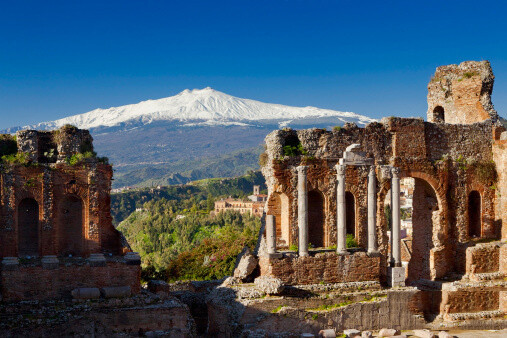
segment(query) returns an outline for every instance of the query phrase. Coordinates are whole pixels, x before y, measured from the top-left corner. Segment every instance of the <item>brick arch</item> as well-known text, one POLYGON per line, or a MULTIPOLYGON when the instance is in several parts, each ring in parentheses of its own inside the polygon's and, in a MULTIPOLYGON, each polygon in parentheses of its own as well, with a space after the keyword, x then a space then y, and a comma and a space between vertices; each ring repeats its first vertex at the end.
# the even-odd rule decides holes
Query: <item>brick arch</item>
POLYGON ((18 256, 35 256, 39 255, 41 238, 40 233, 40 205, 33 197, 26 197, 21 199, 17 205, 16 212, 16 216, 18 240, 17 239, 18 247, 18 256))
MULTIPOLYGON (((448 214, 448 207, 445 188, 436 177, 425 172, 405 170, 400 176, 400 178, 408 177, 421 180, 427 183, 432 189, 437 201, 438 209, 440 212, 440 218, 438 222, 432 226, 431 233, 431 240, 433 247, 428 249, 427 255, 429 256, 430 278, 433 279, 442 277, 447 273, 452 266, 438 263, 443 261, 443 256, 447 255, 450 249, 446 244, 446 240, 450 232, 447 214, 448 214)), ((377 232, 381 240, 379 244, 380 249, 387 258, 388 250, 387 223, 385 219, 384 210, 384 201, 388 192, 391 187, 391 180, 386 180, 381 182, 377 199, 377 232)))
POLYGON ((448 221, 448 205, 446 195, 446 189, 444 185, 439 183, 441 181, 435 176, 422 171, 415 171, 407 170, 402 173, 401 177, 408 177, 421 179, 429 184, 433 189, 438 203, 438 207, 441 212, 441 218, 440 223, 441 227, 434 238, 434 243, 435 247, 440 247, 444 246, 444 244, 450 232, 450 225, 448 221))
POLYGON ((309 243, 313 244, 316 247, 322 247, 327 245, 326 237, 325 225, 326 223, 326 214, 325 210, 326 206, 326 200, 325 196, 321 191, 317 189, 312 190, 308 191, 308 235, 309 243))
POLYGON ((65 194, 59 202, 57 207, 58 229, 58 238, 59 252, 64 255, 80 256, 85 254, 85 239, 86 235, 85 218, 86 213, 84 200, 80 196, 72 194, 65 194))
POLYGON ((286 193, 275 191, 269 196, 268 203, 268 215, 275 215, 276 233, 276 241, 277 247, 283 248, 288 247, 291 243, 291 239, 289 223, 290 215, 290 207, 289 198, 286 193))
POLYGON ((467 231, 466 232, 468 241, 471 238, 468 230, 469 220, 469 200, 471 192, 476 191, 480 194, 480 219, 481 237, 490 237, 495 236, 495 231, 493 222, 491 221, 492 217, 489 215, 494 207, 491 201, 491 193, 490 189, 486 186, 477 182, 473 182, 466 186, 466 203, 465 214, 467 231))
MULTIPOLYGON (((356 239, 357 240, 360 233, 360 224, 358 214, 359 207, 358 198, 359 194, 360 194, 358 186, 354 185, 353 185, 349 187, 348 186, 345 192, 346 196, 346 204, 347 212, 346 223, 347 227, 350 223, 349 222, 349 217, 352 213, 354 216, 354 235, 356 239), (354 200, 354 205, 353 203, 354 208, 353 213, 349 210, 349 204, 347 198, 347 193, 348 193, 352 196, 354 200)), ((348 228, 347 229, 347 233, 349 233, 348 228)), ((356 241, 359 243, 361 241, 356 241)))

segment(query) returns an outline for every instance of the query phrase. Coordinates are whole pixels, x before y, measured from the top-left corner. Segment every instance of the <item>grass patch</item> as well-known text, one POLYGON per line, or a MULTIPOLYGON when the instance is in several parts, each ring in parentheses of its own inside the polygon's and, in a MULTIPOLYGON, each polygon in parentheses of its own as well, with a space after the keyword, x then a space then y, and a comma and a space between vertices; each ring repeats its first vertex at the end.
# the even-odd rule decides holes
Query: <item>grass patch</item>
POLYGON ((277 313, 285 306, 281 305, 271 311, 272 314, 277 313))

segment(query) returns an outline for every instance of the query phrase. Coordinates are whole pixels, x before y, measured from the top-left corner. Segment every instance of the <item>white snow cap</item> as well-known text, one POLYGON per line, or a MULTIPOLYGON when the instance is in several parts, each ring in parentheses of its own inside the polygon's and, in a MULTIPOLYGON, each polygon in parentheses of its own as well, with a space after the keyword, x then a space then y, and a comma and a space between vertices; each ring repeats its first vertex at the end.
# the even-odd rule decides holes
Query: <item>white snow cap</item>
POLYGON ((277 104, 270 104, 248 99, 234 97, 208 87, 202 89, 184 90, 175 96, 154 100, 143 101, 139 103, 105 109, 96 109, 86 113, 72 116, 65 118, 28 127, 40 129, 48 129, 57 128, 69 123, 80 128, 88 129, 98 127, 112 127, 136 118, 146 124, 156 121, 168 120, 181 121, 185 125, 238 125, 251 124, 257 122, 275 122, 282 126, 300 120, 310 123, 312 119, 335 118, 337 124, 352 122, 363 125, 376 120, 358 114, 311 107, 294 107, 277 104))

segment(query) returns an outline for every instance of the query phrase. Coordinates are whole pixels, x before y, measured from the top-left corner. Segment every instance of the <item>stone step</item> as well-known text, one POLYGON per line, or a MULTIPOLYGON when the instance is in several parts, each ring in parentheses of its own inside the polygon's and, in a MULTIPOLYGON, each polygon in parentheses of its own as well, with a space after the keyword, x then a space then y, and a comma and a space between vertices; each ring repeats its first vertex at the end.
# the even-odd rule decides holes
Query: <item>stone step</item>
POLYGON ((476 281, 464 280, 456 282, 445 284, 442 286, 442 290, 451 291, 464 290, 468 290, 473 291, 473 289, 479 289, 483 290, 488 289, 500 289, 507 288, 507 280, 503 279, 497 279, 480 281, 476 281))
POLYGON ((497 272, 481 273, 471 274, 468 278, 472 281, 480 282, 485 281, 504 280, 504 274, 498 271, 497 272))
POLYGON ((493 310, 489 311, 474 312, 462 313, 451 313, 444 315, 444 321, 451 321, 455 322, 456 321, 475 320, 480 319, 493 319, 495 318, 502 319, 504 315, 503 311, 497 310, 493 310))

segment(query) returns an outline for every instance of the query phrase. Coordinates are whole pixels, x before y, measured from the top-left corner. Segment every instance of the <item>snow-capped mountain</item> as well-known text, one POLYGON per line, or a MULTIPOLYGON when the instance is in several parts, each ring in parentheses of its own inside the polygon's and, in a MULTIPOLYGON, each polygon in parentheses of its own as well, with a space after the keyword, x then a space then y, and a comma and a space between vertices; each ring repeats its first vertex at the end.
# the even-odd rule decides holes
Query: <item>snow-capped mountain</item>
POLYGON ((91 129, 101 127, 114 127, 122 125, 143 124, 143 125, 159 121, 179 121, 181 126, 210 125, 254 125, 277 124, 281 127, 289 125, 297 126, 327 123, 338 125, 347 122, 354 122, 361 126, 375 120, 364 116, 349 112, 343 112, 312 107, 294 107, 277 104, 270 104, 248 99, 234 97, 208 87, 203 89, 185 90, 174 96, 155 100, 148 100, 139 103, 105 109, 98 109, 82 114, 72 116, 49 122, 43 122, 35 125, 11 128, 7 131, 11 132, 21 129, 52 129, 60 127, 66 124, 71 124, 80 128, 91 129))
POLYGON ((22 129, 37 129, 50 130, 69 124, 82 128, 90 129, 93 136, 95 149, 100 156, 107 156, 114 165, 115 171, 114 187, 137 185, 168 184, 185 183, 191 180, 213 177, 224 177, 244 174, 247 170, 258 168, 258 157, 262 149, 260 145, 268 133, 281 127, 292 127, 300 129, 315 127, 328 128, 349 122, 353 122, 361 126, 375 120, 362 115, 312 107, 293 107, 256 101, 234 97, 210 88, 185 90, 175 96, 107 109, 98 109, 82 114, 29 126, 9 128, 2 133, 12 133, 22 129))

